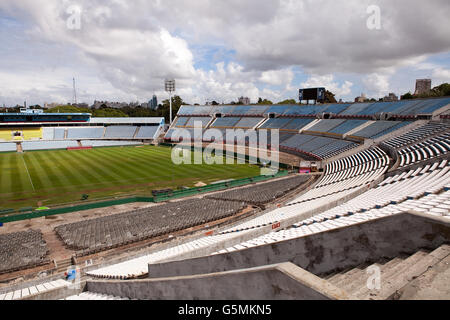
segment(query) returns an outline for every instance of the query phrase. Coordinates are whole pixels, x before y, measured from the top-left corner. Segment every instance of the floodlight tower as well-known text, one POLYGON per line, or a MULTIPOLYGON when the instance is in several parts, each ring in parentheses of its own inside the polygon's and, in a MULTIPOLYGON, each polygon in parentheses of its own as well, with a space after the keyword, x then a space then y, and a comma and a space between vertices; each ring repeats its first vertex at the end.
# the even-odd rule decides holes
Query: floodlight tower
POLYGON ((77 103, 76 89, 75 78, 73 78, 73 104, 76 105, 77 103))
POLYGON ((165 82, 165 91, 168 92, 169 92, 170 113, 170 125, 172 125, 172 92, 175 92, 175 80, 173 79, 166 79, 165 82))

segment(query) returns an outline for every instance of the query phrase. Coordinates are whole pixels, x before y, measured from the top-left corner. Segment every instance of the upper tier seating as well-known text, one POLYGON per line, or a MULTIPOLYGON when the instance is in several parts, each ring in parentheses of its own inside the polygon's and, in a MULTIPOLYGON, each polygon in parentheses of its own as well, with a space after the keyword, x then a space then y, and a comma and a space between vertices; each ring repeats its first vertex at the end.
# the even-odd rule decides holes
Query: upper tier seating
POLYGON ((438 133, 445 131, 450 130, 450 124, 444 123, 434 122, 430 122, 426 124, 410 131, 402 135, 383 142, 384 145, 397 149, 422 140, 423 139, 438 133))
POLYGON ((65 131, 67 131, 63 128, 54 128, 54 140, 63 140, 65 137, 65 131))
POLYGON ((295 130, 297 131, 302 129, 306 126, 308 125, 316 119, 293 119, 293 120, 283 127, 282 129, 289 130, 295 130))
POLYGON ((338 126, 327 132, 339 134, 345 134, 351 131, 352 130, 357 128, 361 126, 367 122, 366 120, 347 120, 338 126))
POLYGON ((178 127, 185 127, 190 118, 191 117, 177 117, 177 119, 175 121, 175 126, 178 127))
POLYGON ((239 122, 241 118, 235 117, 226 117, 222 118, 217 118, 211 126, 213 128, 231 128, 235 127, 238 122, 239 122))
POLYGON ((208 115, 211 113, 212 109, 212 107, 208 106, 181 106, 180 111, 179 109, 178 114, 179 116, 184 115, 208 115))
POLYGON ((106 129, 105 133, 104 138, 110 138, 119 139, 123 138, 124 139, 129 138, 129 139, 134 137, 135 133, 136 133, 137 127, 133 126, 107 126, 106 129))
POLYGON ((253 128, 263 120, 264 120, 264 118, 248 117, 249 118, 246 117, 242 118, 241 119, 235 126, 237 128, 244 128, 246 129, 253 128))
POLYGON ((43 127, 43 132, 42 136, 43 140, 54 140, 54 134, 55 128, 49 127, 43 127))
POLYGON ((103 138, 104 131, 104 127, 83 127, 79 128, 68 128, 67 131, 67 139, 99 139, 103 138))
POLYGON ((262 129, 283 129, 288 123, 292 121, 292 119, 290 118, 271 118, 273 119, 269 119, 259 128, 262 129))
MULTIPOLYGON (((230 110, 227 110, 227 114, 236 115, 262 115, 265 113, 268 108, 268 106, 259 105, 255 106, 238 106, 240 105, 234 107, 230 110)), ((213 110, 214 112, 214 107, 213 110)))
POLYGON ((357 146, 357 144, 352 142, 339 140, 334 139, 325 137, 320 137, 304 134, 296 134, 285 140, 280 142, 280 146, 295 149, 301 152, 305 152, 313 154, 323 159, 329 158, 339 153, 344 152, 348 150, 357 146))
POLYGON ((184 126, 185 127, 194 128, 194 127, 197 122, 201 123, 201 127, 205 128, 210 121, 212 119, 208 117, 191 117, 186 123, 184 126))
POLYGON ((380 137, 389 133, 397 130, 404 126, 411 124, 411 122, 405 121, 400 122, 396 121, 377 121, 359 131, 351 135, 355 136, 373 139, 380 137))
POLYGON ((328 132, 333 129, 339 126, 345 122, 345 120, 339 119, 333 119, 329 120, 322 120, 310 128, 309 127, 308 131, 323 132, 328 132))
POLYGON ((40 128, 22 128, 4 129, 0 129, 0 140, 8 141, 17 140, 38 140, 42 138, 42 128, 38 127, 40 128))
POLYGON ((137 133, 135 138, 138 139, 155 139, 158 137, 154 136, 157 134, 158 130, 161 127, 157 126, 140 126, 139 129, 138 133, 137 133))

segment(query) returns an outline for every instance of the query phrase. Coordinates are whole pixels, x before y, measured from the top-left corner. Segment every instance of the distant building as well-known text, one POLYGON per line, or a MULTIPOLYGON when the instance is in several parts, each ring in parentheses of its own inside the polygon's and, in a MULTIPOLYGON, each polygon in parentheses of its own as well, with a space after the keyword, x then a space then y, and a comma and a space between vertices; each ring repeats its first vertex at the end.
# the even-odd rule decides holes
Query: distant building
POLYGON ((158 105, 157 96, 155 95, 154 94, 152 98, 148 103, 149 108, 153 110, 157 110, 158 109, 158 105))
POLYGON ((361 96, 355 98, 355 103, 362 103, 366 101, 367 99, 366 95, 363 93, 362 92, 361 96))
POLYGON ((417 79, 416 82, 416 86, 415 95, 427 94, 428 93, 431 91, 432 80, 430 79, 417 79))
POLYGON ((81 108, 89 108, 89 105, 86 103, 76 103, 78 104, 73 104, 73 106, 81 108))
MULTIPOLYGON (((117 102, 99 101, 94 101, 94 103, 91 107, 95 109, 98 109, 102 107, 102 106, 106 106, 107 108, 111 108, 118 109, 123 108, 129 106, 127 103, 123 102, 117 102)), ((131 105, 130 103, 130 107, 131 105)))
POLYGON ((250 103, 250 98, 246 97, 240 97, 239 99, 239 103, 245 105, 249 105, 250 103))
POLYGON ((383 98, 383 101, 386 102, 390 102, 397 101, 399 100, 398 96, 397 96, 393 93, 389 93, 389 95, 383 98))

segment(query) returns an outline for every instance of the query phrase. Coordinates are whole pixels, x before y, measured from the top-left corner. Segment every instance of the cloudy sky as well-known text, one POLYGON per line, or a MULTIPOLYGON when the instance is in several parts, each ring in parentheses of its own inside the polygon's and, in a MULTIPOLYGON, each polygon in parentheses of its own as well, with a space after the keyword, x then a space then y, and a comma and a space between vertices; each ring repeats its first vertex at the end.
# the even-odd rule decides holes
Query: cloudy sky
POLYGON ((415 78, 433 78, 433 86, 450 80, 450 2, 446 0, 160 0, 0 0, 0 105, 22 104, 25 99, 30 104, 49 102, 70 102, 72 98, 72 77, 77 79, 78 101, 91 103, 95 100, 124 101, 147 101, 155 93, 161 98, 167 97, 162 88, 164 79, 171 76, 177 80, 177 93, 190 103, 205 103, 206 99, 229 103, 241 95, 248 96, 254 101, 260 96, 277 102, 287 98, 297 98, 299 87, 325 86, 343 100, 352 100, 363 92, 372 97, 381 97, 390 92, 403 93, 414 90, 415 78), (377 25, 377 7, 380 13, 380 25, 377 25))

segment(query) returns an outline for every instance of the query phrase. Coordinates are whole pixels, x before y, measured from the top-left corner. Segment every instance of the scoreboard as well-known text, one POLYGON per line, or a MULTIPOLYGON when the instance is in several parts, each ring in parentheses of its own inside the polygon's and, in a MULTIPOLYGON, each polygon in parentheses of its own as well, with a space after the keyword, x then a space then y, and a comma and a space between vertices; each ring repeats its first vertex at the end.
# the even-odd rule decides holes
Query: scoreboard
POLYGON ((307 89, 300 89, 299 92, 299 99, 300 101, 307 100, 313 100, 317 101, 322 102, 325 100, 325 88, 309 88, 307 89))

